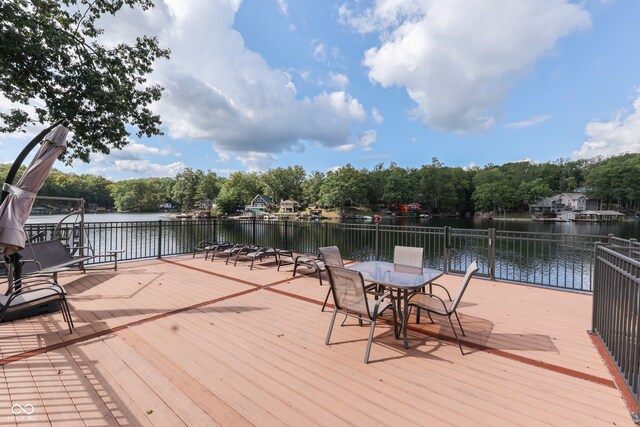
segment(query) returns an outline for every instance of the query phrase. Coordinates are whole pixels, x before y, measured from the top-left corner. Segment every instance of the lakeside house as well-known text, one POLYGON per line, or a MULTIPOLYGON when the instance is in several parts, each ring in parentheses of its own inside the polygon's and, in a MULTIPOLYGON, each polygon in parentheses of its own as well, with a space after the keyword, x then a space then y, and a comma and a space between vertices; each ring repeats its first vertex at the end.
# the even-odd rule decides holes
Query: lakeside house
POLYGON ((297 212, 300 208, 300 203, 294 200, 281 200, 280 203, 280 212, 283 213, 293 213, 297 212))
POLYGON ((554 218, 565 212, 581 212, 587 210, 593 210, 598 208, 598 201, 587 197, 584 193, 576 192, 567 192, 548 197, 542 198, 538 203, 530 205, 529 212, 532 218, 554 218))
POLYGON ((245 216, 258 217, 262 216, 270 210, 274 208, 274 204, 271 198, 265 195, 258 194, 254 198, 250 204, 245 206, 243 215, 245 216))

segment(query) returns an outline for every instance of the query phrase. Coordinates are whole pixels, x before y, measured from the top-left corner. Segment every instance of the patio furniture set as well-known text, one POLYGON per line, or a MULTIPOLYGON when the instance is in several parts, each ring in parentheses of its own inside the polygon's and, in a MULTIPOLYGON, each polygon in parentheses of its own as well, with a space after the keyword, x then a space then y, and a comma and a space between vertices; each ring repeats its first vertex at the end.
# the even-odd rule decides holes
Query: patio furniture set
POLYGON ((239 259, 251 260, 250 269, 253 269, 254 261, 273 256, 279 272, 282 265, 293 265, 294 278, 300 266, 313 270, 318 277, 320 285, 323 285, 322 273, 326 272, 330 286, 322 306, 322 312, 326 308, 330 295, 333 295, 334 308, 325 343, 329 345, 334 324, 338 313, 358 319, 360 324, 365 321, 371 324, 363 362, 368 363, 375 327, 380 315, 390 308, 392 312, 392 320, 395 339, 403 339, 404 348, 409 349, 407 326, 412 309, 416 309, 416 324, 420 323, 421 312, 424 311, 433 324, 432 314, 447 317, 462 355, 465 354, 452 319, 454 316, 463 337, 465 333, 457 313, 457 309, 471 278, 478 270, 477 260, 471 263, 460 283, 457 294, 453 297, 445 287, 434 282, 443 275, 442 271, 423 267, 423 248, 417 247, 395 246, 393 262, 371 261, 345 266, 338 247, 334 246, 319 248, 319 253, 316 257, 304 254, 295 256, 291 251, 268 247, 228 242, 201 241, 194 249, 193 258, 198 253, 205 252, 205 260, 211 255, 212 262, 216 256, 226 258, 225 265, 232 259, 235 267, 239 259), (443 290, 447 298, 432 293, 434 286, 443 290))

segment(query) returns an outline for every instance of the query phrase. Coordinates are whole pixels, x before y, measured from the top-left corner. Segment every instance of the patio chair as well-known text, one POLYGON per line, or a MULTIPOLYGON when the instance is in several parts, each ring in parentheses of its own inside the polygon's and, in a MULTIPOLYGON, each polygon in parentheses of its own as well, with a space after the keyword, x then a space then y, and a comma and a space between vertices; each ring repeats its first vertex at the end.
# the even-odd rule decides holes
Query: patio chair
POLYGON ((394 254, 393 263, 397 265, 402 265, 407 266, 418 267, 423 268, 423 247, 394 246, 394 254))
POLYGON ((66 293, 63 288, 59 285, 49 276, 32 276, 28 278, 22 278, 12 283, 9 283, 7 291, 4 295, 0 295, 0 322, 4 320, 6 315, 6 320, 15 320, 41 314, 45 314, 51 312, 51 307, 46 303, 59 302, 64 319, 68 326, 71 335, 74 327, 66 297, 66 293))
POLYGON ((393 320, 394 332, 397 326, 395 303, 394 299, 391 293, 386 293, 376 300, 372 299, 366 292, 363 278, 360 272, 330 265, 327 265, 327 269, 331 291, 334 298, 334 309, 326 339, 325 344, 329 345, 331 334, 338 311, 346 316, 357 318, 361 324, 363 320, 371 323, 364 359, 364 362, 368 364, 372 341, 377 319, 387 308, 391 307, 393 314, 393 320))
MULTIPOLYGON (((320 270, 321 267, 325 268, 328 266, 344 268, 344 263, 341 254, 337 246, 330 246, 328 247, 320 247, 319 251, 322 258, 322 265, 316 263, 318 266, 318 274, 320 278, 320 284, 322 285, 321 275, 320 270)), ((332 291, 330 287, 327 293, 321 311, 324 311, 328 302, 329 297, 332 291)))
POLYGON ((458 293, 452 302, 448 292, 449 298, 448 302, 432 293, 418 292, 410 296, 408 300, 409 307, 416 307, 417 311, 416 316, 416 323, 420 324, 420 310, 426 310, 429 317, 432 322, 431 314, 435 314, 447 317, 462 355, 465 355, 451 318, 454 315, 460 328, 463 336, 466 336, 456 311, 462 297, 469 283, 471 278, 478 270, 478 265, 476 260, 470 264, 460 285, 458 293))

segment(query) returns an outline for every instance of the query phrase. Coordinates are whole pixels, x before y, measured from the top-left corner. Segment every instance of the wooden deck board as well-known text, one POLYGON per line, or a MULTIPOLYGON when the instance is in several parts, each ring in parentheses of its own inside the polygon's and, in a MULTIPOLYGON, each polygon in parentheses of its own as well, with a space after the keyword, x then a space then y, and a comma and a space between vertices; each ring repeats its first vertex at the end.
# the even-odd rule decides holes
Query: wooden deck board
MULTIPOLYGON (((437 339, 438 334, 451 336, 450 326, 438 320, 413 326, 409 333, 411 348, 405 351, 400 340, 395 340, 388 324, 381 323, 376 329, 369 366, 362 363, 368 330, 350 319, 344 328, 336 322, 330 346, 323 345, 331 313, 319 311, 329 286, 321 286, 313 273, 292 278, 291 267, 278 272, 272 262, 259 263, 250 271, 248 264, 226 265, 221 258, 211 262, 189 256, 122 264, 118 272, 65 273, 59 278, 69 292, 76 332, 70 336, 60 313, 0 325, 0 357, 26 357, 1 366, 0 405, 5 407, 28 400, 42 411, 32 425, 507 425, 633 425, 627 410, 588 334, 591 296, 474 279, 459 309, 470 346, 463 358, 454 341, 437 339), (39 354, 19 354, 53 345, 39 354), (82 336, 100 335, 84 342, 82 336)), ((440 281, 452 290, 460 278, 445 275, 440 281)), ((17 418, 0 413, 0 424, 16 425, 17 418)))

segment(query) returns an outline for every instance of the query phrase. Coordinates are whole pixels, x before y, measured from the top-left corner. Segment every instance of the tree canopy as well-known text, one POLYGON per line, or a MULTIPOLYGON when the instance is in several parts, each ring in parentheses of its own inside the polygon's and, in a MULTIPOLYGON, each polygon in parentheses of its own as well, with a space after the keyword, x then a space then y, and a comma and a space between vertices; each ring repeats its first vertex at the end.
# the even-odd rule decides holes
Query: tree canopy
POLYGON ((159 135, 160 117, 152 112, 148 105, 160 99, 162 87, 148 83, 146 76, 152 72, 152 65, 157 58, 169 58, 169 50, 160 48, 157 38, 141 36, 132 44, 120 43, 114 46, 107 46, 101 43, 100 37, 104 31, 97 25, 100 18, 106 15, 115 15, 125 6, 146 10, 153 7, 153 0, 12 0, 0 2, 0 94, 16 105, 9 112, 0 112, 0 132, 24 131, 27 124, 49 124, 67 118, 74 133, 63 156, 68 162, 75 157, 87 161, 91 152, 109 153, 111 148, 121 148, 128 143, 129 125, 137 128, 137 137, 159 135))

